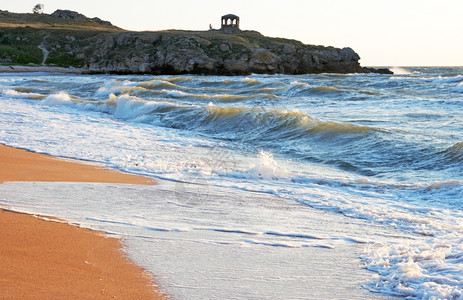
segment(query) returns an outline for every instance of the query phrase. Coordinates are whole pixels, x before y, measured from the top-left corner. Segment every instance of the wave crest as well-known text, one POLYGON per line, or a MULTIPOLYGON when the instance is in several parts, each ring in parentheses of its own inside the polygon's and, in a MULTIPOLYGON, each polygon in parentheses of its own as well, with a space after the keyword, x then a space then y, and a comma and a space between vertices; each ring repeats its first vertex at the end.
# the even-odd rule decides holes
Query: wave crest
POLYGON ((462 162, 463 160, 463 142, 459 142, 450 147, 446 149, 443 153, 448 160, 450 160, 450 162, 462 162))
POLYGON ((72 100, 71 96, 67 93, 62 91, 61 92, 49 95, 42 100, 42 103, 46 105, 61 105, 70 103, 72 100))

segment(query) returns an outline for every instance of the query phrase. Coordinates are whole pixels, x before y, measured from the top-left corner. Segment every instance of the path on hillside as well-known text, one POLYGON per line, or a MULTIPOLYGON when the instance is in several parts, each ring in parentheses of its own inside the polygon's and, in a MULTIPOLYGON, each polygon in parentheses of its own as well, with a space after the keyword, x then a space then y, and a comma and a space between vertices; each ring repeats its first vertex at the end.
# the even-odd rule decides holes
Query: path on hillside
POLYGON ((41 64, 44 65, 45 65, 45 63, 48 57, 49 53, 49 52, 45 47, 43 44, 39 45, 38 48, 42 50, 43 54, 43 59, 41 64))
POLYGON ((41 44, 37 47, 41 50, 42 50, 43 54, 43 59, 41 64, 44 65, 45 65, 45 63, 48 57, 49 53, 49 51, 45 48, 44 43, 46 39, 49 35, 47 34, 43 39, 41 44))

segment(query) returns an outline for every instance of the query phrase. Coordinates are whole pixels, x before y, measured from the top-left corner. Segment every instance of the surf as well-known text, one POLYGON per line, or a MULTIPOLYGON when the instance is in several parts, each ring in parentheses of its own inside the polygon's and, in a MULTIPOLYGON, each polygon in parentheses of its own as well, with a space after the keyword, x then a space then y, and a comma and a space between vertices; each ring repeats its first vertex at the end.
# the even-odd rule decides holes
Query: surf
MULTIPOLYGON (((238 248, 253 253, 263 248, 284 252, 298 261, 298 253, 314 249, 333 254, 349 245, 356 248, 364 265, 371 273, 366 288, 382 294, 418 298, 428 295, 436 298, 459 297, 462 292, 460 283, 462 197, 463 193, 461 108, 463 96, 459 91, 462 68, 407 68, 407 74, 387 75, 260 75, 229 77, 211 76, 79 76, 36 74, 32 75, 1 75, 0 142, 64 157, 81 159, 121 170, 153 177, 164 183, 156 188, 164 191, 165 198, 133 187, 67 186, 67 195, 73 195, 72 199, 46 196, 42 202, 30 197, 22 201, 2 203, 31 210, 47 209, 58 214, 78 215, 81 222, 144 241, 128 250, 149 253, 157 245, 150 242, 153 238, 161 245, 180 245, 191 250, 196 245, 215 248, 215 253, 238 248), (82 194, 99 188, 105 196, 91 203, 82 194), (216 215, 214 226, 201 223, 216 215), (327 223, 317 222, 321 216, 329 216, 327 223), (333 230, 334 219, 343 224, 333 230), (117 205, 108 205, 117 198, 117 205)), ((17 187, 2 187, 10 200, 18 195, 17 187)), ((45 184, 45 192, 63 196, 62 189, 45 184)), ((31 195, 37 195, 37 184, 27 187, 31 195)))

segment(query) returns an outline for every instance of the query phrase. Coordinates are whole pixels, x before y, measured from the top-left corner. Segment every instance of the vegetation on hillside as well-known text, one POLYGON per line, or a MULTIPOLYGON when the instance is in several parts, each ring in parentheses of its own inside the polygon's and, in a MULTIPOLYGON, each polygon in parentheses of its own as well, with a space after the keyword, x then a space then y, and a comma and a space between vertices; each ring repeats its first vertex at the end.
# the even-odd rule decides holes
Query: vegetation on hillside
MULTIPOLYGON (((70 36, 77 37, 82 43, 94 36, 103 32, 120 32, 124 30, 111 25, 103 24, 97 20, 87 18, 79 20, 57 18, 51 15, 39 13, 18 14, 4 11, 0 11, 0 64, 18 64, 22 65, 33 64, 40 64, 43 59, 43 52, 38 47, 43 44, 47 49, 50 44, 59 45, 70 36)), ((47 60, 47 64, 66 67, 67 66, 80 67, 83 63, 66 49, 53 48, 47 60)))
POLYGON ((38 64, 42 61, 43 55, 42 51, 38 47, 42 40, 44 34, 36 30, 31 30, 31 28, 23 27, 16 28, 0 29, 0 62, 7 64, 38 64))

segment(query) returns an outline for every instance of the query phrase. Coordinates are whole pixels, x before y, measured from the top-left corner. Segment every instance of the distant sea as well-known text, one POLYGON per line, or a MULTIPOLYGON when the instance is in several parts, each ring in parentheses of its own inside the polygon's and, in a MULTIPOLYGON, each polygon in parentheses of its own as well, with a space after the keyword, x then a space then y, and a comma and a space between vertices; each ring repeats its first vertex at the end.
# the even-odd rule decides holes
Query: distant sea
POLYGON ((0 73, 0 143, 66 158, 72 158, 154 178, 160 184, 152 187, 128 185, 72 183, 8 183, 0 185, 0 204, 19 211, 55 216, 123 238, 129 257, 154 274, 160 287, 175 299, 351 299, 408 297, 413 298, 459 299, 463 296, 463 67, 393 68, 394 75, 365 74, 257 75, 231 77, 211 76, 169 76, 65 75, 46 73, 0 73))

